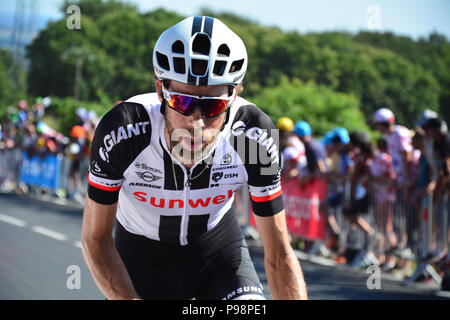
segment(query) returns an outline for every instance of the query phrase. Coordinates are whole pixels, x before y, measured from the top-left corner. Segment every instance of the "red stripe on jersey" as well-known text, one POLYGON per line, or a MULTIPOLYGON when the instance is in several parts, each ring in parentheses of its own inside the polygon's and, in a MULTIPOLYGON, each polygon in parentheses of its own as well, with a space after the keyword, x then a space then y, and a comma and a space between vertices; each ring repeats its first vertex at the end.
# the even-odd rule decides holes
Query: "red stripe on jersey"
POLYGON ((282 195, 282 190, 279 190, 279 191, 271 195, 260 197, 254 196, 252 195, 251 197, 254 202, 266 202, 274 199, 281 195, 282 195))
POLYGON ((121 186, 111 187, 101 185, 96 183, 91 180, 89 176, 88 177, 88 181, 91 186, 92 184, 92 186, 102 190, 112 192, 120 190, 121 186))

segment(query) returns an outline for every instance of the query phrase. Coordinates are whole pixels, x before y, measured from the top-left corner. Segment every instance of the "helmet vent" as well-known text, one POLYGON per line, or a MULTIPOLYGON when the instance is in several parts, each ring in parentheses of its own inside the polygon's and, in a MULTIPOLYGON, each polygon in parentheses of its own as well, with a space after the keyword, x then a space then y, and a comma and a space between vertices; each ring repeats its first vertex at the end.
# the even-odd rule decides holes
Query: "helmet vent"
POLYGON ((209 55, 211 43, 208 35, 204 33, 197 33, 193 41, 192 48, 193 52, 198 54, 205 55, 209 55))
POLYGON ((172 52, 182 54, 184 54, 184 47, 183 43, 179 40, 177 40, 177 41, 173 43, 172 48, 172 52))
POLYGON ((225 44, 222 44, 218 49, 217 54, 220 55, 228 57, 230 56, 230 51, 229 47, 225 44))
POLYGON ((215 62, 213 70, 213 74, 217 75, 218 76, 223 76, 223 75, 225 71, 226 65, 226 61, 221 61, 219 60, 215 62))
POLYGON ((206 74, 208 65, 208 61, 206 60, 192 59, 192 74, 195 76, 203 76, 206 74))
POLYGON ((241 70, 244 62, 244 59, 239 59, 241 60, 237 60, 233 62, 230 68, 229 73, 237 72, 241 70))
POLYGON ((174 57, 173 60, 173 64, 175 72, 182 74, 185 74, 186 71, 185 66, 185 60, 184 58, 180 58, 174 57))
POLYGON ((161 52, 156 52, 157 60, 158 64, 164 69, 168 71, 170 71, 170 68, 168 59, 166 55, 159 53, 161 52))

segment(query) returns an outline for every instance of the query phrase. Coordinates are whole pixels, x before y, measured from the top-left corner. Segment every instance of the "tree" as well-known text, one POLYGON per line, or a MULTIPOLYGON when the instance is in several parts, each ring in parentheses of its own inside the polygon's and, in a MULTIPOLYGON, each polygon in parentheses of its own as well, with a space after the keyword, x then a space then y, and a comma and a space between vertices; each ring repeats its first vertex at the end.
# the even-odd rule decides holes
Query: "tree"
POLYGON ((447 71, 450 70, 450 43, 446 37, 433 31, 427 38, 422 38, 416 41, 408 37, 395 35, 389 32, 385 33, 371 32, 360 32, 353 39, 359 43, 369 45, 391 51, 413 63, 420 66, 432 75, 439 85, 439 106, 437 107, 431 105, 427 108, 434 108, 440 112, 449 123, 450 120, 450 73, 447 71))
MULTIPOLYGON (((345 93, 357 98, 366 118, 370 119, 375 109, 382 107, 392 108, 401 123, 411 127, 425 108, 437 110, 448 115, 450 96, 450 76, 448 72, 450 65, 449 42, 438 34, 432 34, 426 39, 414 40, 389 33, 384 34, 364 32, 355 35, 339 32, 302 34, 293 31, 285 32, 274 26, 264 26, 253 20, 227 12, 217 13, 202 8, 201 14, 218 17, 241 37, 246 45, 249 62, 244 82, 243 97, 258 97, 267 87, 276 88, 285 78, 291 82, 297 79, 305 83, 314 82, 320 87, 326 86, 330 90, 345 93)), ((110 101, 123 100, 133 95, 151 91, 153 83, 152 51, 159 35, 165 30, 183 19, 180 15, 160 8, 143 14, 134 6, 115 1, 81 0, 78 4, 83 15, 81 30, 67 30, 65 19, 50 24, 38 36, 28 48, 30 67, 28 78, 29 93, 36 96, 50 95, 61 97, 78 97, 82 100, 98 100, 106 95, 110 101)))
POLYGON ((250 98, 250 101, 254 103, 269 115, 275 123, 279 117, 285 116, 289 117, 295 121, 303 120, 308 122, 313 129, 315 135, 320 136, 336 127, 344 127, 350 131, 359 130, 369 131, 363 114, 359 108, 360 104, 356 97, 348 94, 335 92, 325 86, 320 86, 311 82, 305 83, 297 79, 290 80, 284 76, 277 86, 264 88, 258 96, 250 98))
POLYGON ((19 83, 16 83, 11 79, 8 68, 13 64, 13 58, 8 51, 0 49, 0 119, 6 115, 7 111, 7 107, 11 105, 15 105, 20 99, 26 99, 26 94, 23 88, 25 88, 25 72, 21 67, 14 71, 18 73, 18 79, 19 83))

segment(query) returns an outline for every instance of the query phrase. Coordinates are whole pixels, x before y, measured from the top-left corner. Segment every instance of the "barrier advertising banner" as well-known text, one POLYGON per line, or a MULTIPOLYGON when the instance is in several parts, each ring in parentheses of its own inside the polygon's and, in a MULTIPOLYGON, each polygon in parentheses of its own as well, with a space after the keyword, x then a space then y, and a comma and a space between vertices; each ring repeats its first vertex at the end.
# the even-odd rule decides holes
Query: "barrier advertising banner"
POLYGON ((319 211, 320 202, 325 200, 327 188, 326 182, 320 179, 315 179, 307 183, 304 188, 300 189, 296 177, 283 182, 283 195, 288 229, 291 235, 295 235, 308 240, 325 240, 326 236, 326 217, 319 211))
MULTIPOLYGON (((326 236, 326 219, 319 209, 320 202, 325 200, 327 187, 326 182, 319 179, 315 179, 309 182, 300 190, 297 178, 282 181, 283 196, 286 215, 286 220, 289 233, 304 239, 311 240, 325 240, 326 236)), ((250 225, 255 225, 253 214, 251 212, 250 225)))
POLYGON ((22 156, 22 164, 20 178, 21 181, 29 185, 47 187, 53 189, 57 189, 59 185, 60 165, 60 159, 55 155, 47 155, 44 157, 37 156, 37 155, 30 157, 25 151, 22 156))

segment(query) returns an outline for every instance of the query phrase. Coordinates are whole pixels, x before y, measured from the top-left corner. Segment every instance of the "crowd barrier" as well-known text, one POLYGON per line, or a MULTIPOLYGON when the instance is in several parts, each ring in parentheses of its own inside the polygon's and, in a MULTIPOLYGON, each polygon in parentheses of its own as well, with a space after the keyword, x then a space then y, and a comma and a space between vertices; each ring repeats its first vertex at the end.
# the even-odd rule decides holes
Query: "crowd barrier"
MULTIPOLYGON (((423 275, 431 277, 438 285, 443 281, 433 265, 444 258, 449 259, 448 251, 450 240, 450 231, 448 214, 450 205, 447 194, 439 197, 431 195, 425 196, 418 204, 412 190, 397 191, 395 202, 377 201, 378 186, 374 183, 368 191, 371 199, 368 211, 360 216, 377 232, 375 237, 364 232, 344 215, 343 205, 350 199, 350 185, 346 181, 340 187, 344 199, 341 204, 328 209, 325 215, 320 204, 325 202, 327 194, 327 184, 317 181, 300 189, 295 178, 282 183, 288 230, 292 239, 302 239, 312 243, 307 253, 311 255, 319 254, 329 256, 331 251, 325 246, 330 234, 327 215, 332 215, 340 229, 337 247, 338 252, 352 251, 356 253, 348 263, 353 267, 367 266, 372 264, 379 265, 391 255, 406 261, 414 261, 417 266, 411 276, 406 279, 406 285, 411 284, 423 275)), ((43 188, 54 195, 59 190, 66 190, 69 197, 77 192, 84 194, 87 185, 88 159, 81 160, 78 176, 82 186, 71 186, 69 182, 69 172, 72 161, 70 157, 64 155, 30 156, 18 149, 0 151, 0 185, 2 190, 11 191, 23 184, 29 187, 43 188)), ((243 186, 235 196, 235 204, 239 220, 245 232, 250 233, 255 224, 251 210, 247 186, 243 186)))
POLYGON ((11 191, 27 189, 43 190, 47 193, 54 194, 62 194, 57 191, 63 191, 64 196, 72 198, 74 194, 79 194, 81 199, 86 190, 87 184, 88 163, 88 158, 80 160, 80 165, 76 177, 80 182, 78 185, 70 183, 69 174, 72 162, 71 157, 61 154, 30 155, 26 152, 19 149, 0 150, 0 186, 2 191, 11 191))
MULTIPOLYGON (((384 262, 383 266, 388 269, 388 261, 393 257, 397 262, 401 261, 406 265, 414 261, 412 272, 404 276, 405 285, 410 285, 422 276, 431 277, 437 284, 441 284, 442 278, 435 269, 434 264, 440 261, 448 262, 450 258, 448 251, 450 240, 450 231, 448 215, 450 205, 448 199, 448 195, 437 197, 432 195, 424 196, 419 205, 412 190, 397 191, 395 201, 379 201, 377 195, 378 187, 374 182, 368 190, 370 200, 367 212, 358 216, 367 222, 368 226, 375 231, 374 235, 364 232, 357 224, 345 217, 343 205, 350 199, 350 182, 344 182, 341 188, 344 199, 341 204, 328 209, 325 215, 318 203, 323 202, 324 198, 321 189, 299 190, 295 178, 282 183, 287 221, 287 225, 291 236, 295 239, 313 241, 307 252, 310 256, 319 254, 323 256, 330 256, 330 250, 326 245, 328 237, 331 233, 327 220, 328 214, 333 216, 340 230, 337 246, 337 252, 341 254, 346 253, 347 263, 354 268, 375 265, 379 266, 384 262)), ((249 225, 256 227, 250 207, 248 213, 242 212, 241 214, 249 214, 249 225)))

